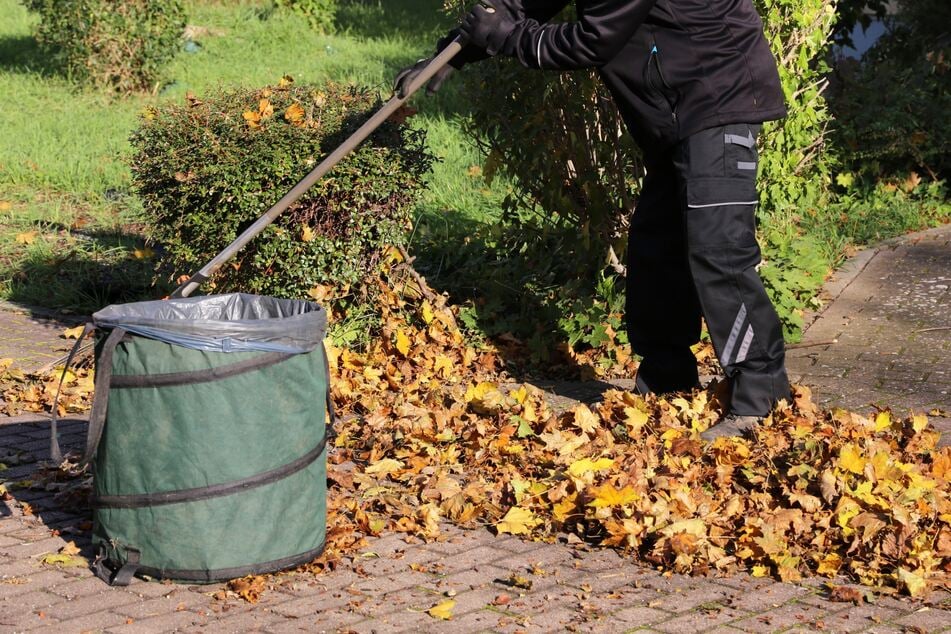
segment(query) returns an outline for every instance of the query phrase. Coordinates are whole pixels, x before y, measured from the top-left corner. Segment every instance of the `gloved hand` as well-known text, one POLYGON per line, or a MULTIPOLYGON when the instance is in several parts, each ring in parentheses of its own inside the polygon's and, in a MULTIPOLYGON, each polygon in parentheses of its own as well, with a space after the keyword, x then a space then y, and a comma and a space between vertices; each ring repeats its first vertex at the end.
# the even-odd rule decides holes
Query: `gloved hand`
MULTIPOLYGON (((432 60, 432 57, 420 60, 412 66, 401 70, 396 77, 394 85, 394 91, 401 100, 407 96, 409 87, 415 80, 422 71, 432 60)), ((441 86, 452 74, 455 69, 451 65, 446 65, 436 72, 427 84, 426 88, 427 94, 431 95, 438 91, 441 86)))
POLYGON ((491 6, 484 2, 474 7, 465 17, 460 26, 461 33, 467 37, 469 44, 482 49, 491 56, 497 55, 502 49, 505 42, 517 26, 516 16, 512 14, 503 1, 496 0, 496 6, 491 6))

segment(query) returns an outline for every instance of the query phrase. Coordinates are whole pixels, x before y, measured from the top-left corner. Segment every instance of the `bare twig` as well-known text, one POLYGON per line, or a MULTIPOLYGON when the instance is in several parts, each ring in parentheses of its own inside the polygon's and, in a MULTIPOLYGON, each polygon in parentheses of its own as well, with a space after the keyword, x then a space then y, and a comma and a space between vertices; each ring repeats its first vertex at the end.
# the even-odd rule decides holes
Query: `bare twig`
POLYGON ((951 330, 951 326, 944 327, 937 327, 913 330, 912 333, 930 332, 939 331, 951 330))
POLYGON ((800 349, 804 348, 826 346, 838 343, 837 339, 808 343, 791 344, 786 346, 786 350, 795 349, 800 349))

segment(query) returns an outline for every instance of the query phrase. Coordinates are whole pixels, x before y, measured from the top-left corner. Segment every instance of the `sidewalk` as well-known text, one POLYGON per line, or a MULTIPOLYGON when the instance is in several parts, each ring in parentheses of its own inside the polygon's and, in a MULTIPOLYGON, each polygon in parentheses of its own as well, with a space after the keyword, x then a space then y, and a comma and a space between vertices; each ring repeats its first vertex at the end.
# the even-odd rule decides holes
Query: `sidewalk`
MULTIPOLYGON (((699 578, 664 574, 608 550, 521 541, 513 537, 444 527, 445 541, 427 544, 395 534, 375 539, 364 552, 332 573, 319 576, 286 574, 276 576, 258 604, 212 598, 223 586, 189 586, 135 581, 126 589, 108 588, 84 567, 62 568, 41 564, 40 559, 72 540, 90 555, 84 514, 65 510, 53 492, 8 485, 11 491, 0 503, 0 632, 39 631, 156 632, 203 629, 214 632, 279 631, 391 632, 396 631, 487 632, 702 632, 938 632, 951 630, 951 597, 937 591, 926 602, 888 595, 869 595, 873 602, 856 604, 830 601, 823 578, 790 585, 740 574, 729 578, 699 578), (437 620, 425 611, 451 597, 456 601, 451 621, 437 620), (512 586, 513 574, 524 579, 523 588, 512 586)), ((934 329, 951 326, 951 226, 906 238, 861 256, 829 286, 832 300, 806 333, 805 345, 837 339, 838 343, 799 348, 790 352, 790 373, 815 388, 822 402, 868 410, 873 402, 891 403, 898 408, 951 410, 947 378, 951 373, 951 331, 934 329)), ((24 484, 48 453, 48 425, 44 417, 34 415, 0 420, 0 481, 24 484)), ((50 362, 50 351, 65 346, 56 324, 30 322, 26 315, 0 311, 0 358, 13 356, 27 370, 50 362)), ((79 447, 84 441, 84 420, 72 419, 62 425, 66 447, 79 447)), ((562 399, 585 396, 582 386, 558 386, 562 399)), ((951 432, 946 412, 938 422, 951 432)))

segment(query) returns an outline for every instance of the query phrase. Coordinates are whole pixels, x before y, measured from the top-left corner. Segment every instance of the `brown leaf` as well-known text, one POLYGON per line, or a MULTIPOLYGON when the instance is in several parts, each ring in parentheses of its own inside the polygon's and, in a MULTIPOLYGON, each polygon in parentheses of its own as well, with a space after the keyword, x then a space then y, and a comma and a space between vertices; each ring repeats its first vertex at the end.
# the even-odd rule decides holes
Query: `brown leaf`
POLYGON ((853 588, 845 586, 831 586, 829 596, 829 600, 835 602, 850 602, 859 605, 864 601, 864 597, 862 593, 853 588))

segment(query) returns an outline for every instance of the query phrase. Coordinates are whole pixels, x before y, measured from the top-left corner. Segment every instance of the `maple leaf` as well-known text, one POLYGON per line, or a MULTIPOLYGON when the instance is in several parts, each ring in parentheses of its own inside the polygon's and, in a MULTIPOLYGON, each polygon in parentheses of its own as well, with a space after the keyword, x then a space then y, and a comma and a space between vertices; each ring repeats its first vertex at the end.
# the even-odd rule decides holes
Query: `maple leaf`
POLYGON ((63 331, 62 336, 67 339, 79 339, 82 335, 85 329, 85 326, 75 326, 77 327, 67 329, 63 331))
POLYGON ((364 470, 365 473, 370 474, 386 475, 398 472, 404 468, 404 464, 398 460, 390 458, 386 458, 372 464, 364 470))
POLYGON ((899 568, 897 574, 899 583, 902 588, 907 591, 910 596, 914 597, 922 595, 927 588, 927 583, 923 577, 915 572, 912 572, 904 568, 899 568))
POLYGON ((409 339, 403 330, 397 330, 396 335, 396 341, 395 346, 398 351, 405 357, 409 355, 411 343, 409 339))
POLYGON ((594 414, 590 410, 585 404, 580 404, 573 409, 573 422, 581 431, 588 434, 592 434, 600 425, 600 419, 594 414))
POLYGON ((285 120, 286 120, 293 125, 297 126, 301 126, 303 125, 306 114, 305 110, 298 103, 294 103, 285 110, 284 115, 285 120))
POLYGON ((848 443, 840 449, 837 465, 840 469, 856 474, 862 474, 866 464, 866 460, 858 446, 853 443, 848 443))
POLYGON ((34 243, 39 234, 38 230, 33 230, 21 233, 15 235, 15 243, 20 244, 30 245, 34 243))
POLYGON ((450 620, 452 617, 452 613, 457 601, 449 599, 430 608, 427 612, 432 617, 444 620, 450 620))
POLYGON ((271 102, 266 98, 264 98, 259 101, 258 108, 258 112, 260 115, 261 119, 265 119, 273 115, 274 111, 274 108, 271 102))
POLYGON ((579 477, 587 473, 611 468, 615 463, 614 459, 603 457, 596 460, 585 458, 572 462, 569 466, 568 471, 572 476, 579 477))
POLYGON ((250 111, 245 111, 242 116, 246 122, 247 126, 252 129, 258 129, 262 126, 260 124, 262 117, 258 112, 250 111))
POLYGON ((247 577, 230 580, 227 585, 228 589, 234 592, 241 598, 250 603, 257 603, 265 588, 265 578, 262 576, 247 576, 247 577))
POLYGON ((519 507, 511 507, 506 514, 495 526, 499 534, 507 533, 512 534, 530 534, 533 528, 537 526, 540 522, 531 510, 519 507))
POLYGON ((306 243, 313 241, 315 237, 315 233, 312 228, 304 224, 301 229, 301 240, 306 243))
POLYGON ((829 553, 819 561, 817 568, 817 573, 823 575, 832 577, 836 575, 841 567, 843 562, 842 557, 836 553, 829 553))
POLYGON ((628 505, 640 499, 639 495, 633 487, 629 485, 619 489, 608 483, 606 483, 598 487, 592 488, 590 492, 594 499, 588 505, 597 508, 606 508, 624 506, 628 505))

